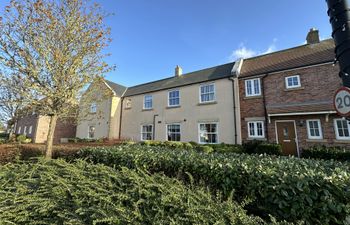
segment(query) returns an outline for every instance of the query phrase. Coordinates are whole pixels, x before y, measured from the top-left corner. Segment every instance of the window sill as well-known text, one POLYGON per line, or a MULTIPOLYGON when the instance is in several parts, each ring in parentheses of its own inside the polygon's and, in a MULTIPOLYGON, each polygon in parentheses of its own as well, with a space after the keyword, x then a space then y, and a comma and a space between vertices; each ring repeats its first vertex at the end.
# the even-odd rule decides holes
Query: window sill
POLYGON ((327 140, 325 139, 306 139, 306 142, 310 142, 309 143, 311 142, 320 143, 327 143, 327 140))
POLYGON ((248 138, 247 139, 247 140, 252 141, 254 140, 267 141, 267 139, 263 137, 259 137, 253 138, 255 137, 250 137, 248 138))
POLYGON ((302 90, 306 89, 303 87, 296 87, 292 88, 286 88, 283 90, 287 92, 290 91, 302 90))
POLYGON ((350 144, 350 139, 346 140, 340 140, 336 139, 335 138, 334 143, 339 143, 350 144))
POLYGON ((181 108, 181 106, 179 105, 177 106, 167 106, 166 109, 170 109, 181 108))
POLYGON ((206 105, 218 104, 217 103, 217 101, 213 101, 209 102, 204 102, 196 104, 199 106, 206 105))
POLYGON ((257 95, 259 96, 245 96, 243 99, 247 100, 252 99, 259 99, 264 97, 261 95, 257 95))
POLYGON ((153 108, 149 109, 142 109, 142 112, 149 111, 153 111, 153 108))

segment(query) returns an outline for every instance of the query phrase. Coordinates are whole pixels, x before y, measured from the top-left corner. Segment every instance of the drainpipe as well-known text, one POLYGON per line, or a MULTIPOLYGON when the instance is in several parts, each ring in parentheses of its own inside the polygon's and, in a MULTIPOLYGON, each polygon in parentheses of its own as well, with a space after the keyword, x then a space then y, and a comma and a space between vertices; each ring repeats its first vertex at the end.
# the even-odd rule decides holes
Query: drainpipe
POLYGON ((156 121, 156 117, 160 115, 156 114, 153 116, 153 140, 155 140, 155 129, 156 121))
POLYGON ((235 78, 231 77, 228 79, 231 80, 232 84, 233 98, 233 105, 234 121, 234 131, 235 135, 234 136, 235 144, 237 144, 238 135, 237 132, 237 119, 236 112, 237 106, 236 108, 235 89, 235 84, 234 79, 235 78))
POLYGON ((263 100, 264 110, 266 124, 265 127, 266 138, 268 142, 269 140, 268 123, 268 115, 266 105, 265 90, 265 86, 264 82, 265 78, 269 75, 267 74, 266 74, 262 77, 261 81, 262 87, 262 94, 263 100))
POLYGON ((119 136, 118 138, 120 141, 121 137, 121 131, 122 123, 123 107, 124 97, 122 97, 121 100, 121 108, 120 112, 119 125, 119 136))

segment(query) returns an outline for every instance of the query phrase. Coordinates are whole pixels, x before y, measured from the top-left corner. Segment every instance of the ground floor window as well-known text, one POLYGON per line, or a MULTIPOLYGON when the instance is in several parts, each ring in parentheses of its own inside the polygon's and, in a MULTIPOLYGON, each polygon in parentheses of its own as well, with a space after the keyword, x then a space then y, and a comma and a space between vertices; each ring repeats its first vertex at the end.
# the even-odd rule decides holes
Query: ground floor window
POLYGON ((181 139, 181 133, 180 124, 168 124, 167 127, 167 140, 170 141, 180 141, 181 139))
POLYGON ((213 144, 218 143, 218 127, 217 123, 200 123, 199 126, 199 142, 205 144, 213 144))
POLYGON ((30 126, 29 129, 28 133, 31 134, 32 134, 32 126, 30 126))
POLYGON ((335 128, 336 138, 340 140, 350 140, 350 124, 349 126, 350 121, 348 121, 344 119, 335 119, 334 122, 335 125, 334 126, 335 128))
POLYGON ((307 120, 307 124, 308 138, 311 139, 322 139, 322 131, 321 124, 320 120, 316 119, 314 120, 307 120))
POLYGON ((153 138, 153 125, 142 125, 141 128, 141 140, 145 141, 146 140, 152 140, 153 138))
POLYGON ((21 126, 19 126, 17 133, 17 134, 21 134, 21 126))
POLYGON ((248 122, 248 134, 249 138, 263 138, 265 137, 264 132, 264 122, 262 121, 251 121, 253 122, 248 122))
POLYGON ((89 126, 88 133, 88 138, 93 139, 95 136, 95 126, 89 126))

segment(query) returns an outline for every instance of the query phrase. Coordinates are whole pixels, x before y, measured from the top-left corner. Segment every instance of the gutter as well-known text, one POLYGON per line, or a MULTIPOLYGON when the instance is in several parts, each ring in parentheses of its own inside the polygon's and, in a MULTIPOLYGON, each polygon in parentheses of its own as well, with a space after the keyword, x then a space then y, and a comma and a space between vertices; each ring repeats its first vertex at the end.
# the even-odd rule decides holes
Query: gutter
POLYGON ((151 139, 155 140, 155 130, 156 132, 155 128, 156 122, 156 117, 160 115, 156 114, 154 115, 153 116, 153 138, 151 139))
POLYGON ((232 83, 233 99, 233 106, 234 122, 234 134, 235 132, 234 138, 235 142, 233 143, 237 144, 238 135, 237 132, 237 121, 236 108, 237 110, 236 103, 235 88, 235 84, 234 79, 233 77, 229 78, 229 81, 230 79, 232 83))
POLYGON ((121 108, 120 112, 119 125, 119 133, 118 138, 120 141, 121 137, 121 129, 122 125, 123 111, 123 107, 124 97, 121 97, 121 108))
POLYGON ((266 103, 265 90, 265 84, 264 82, 265 78, 270 74, 265 74, 261 79, 262 89, 261 87, 262 91, 263 103, 264 107, 264 111, 265 123, 266 123, 265 128, 266 140, 269 141, 269 137, 268 126, 269 117, 267 111, 266 103))

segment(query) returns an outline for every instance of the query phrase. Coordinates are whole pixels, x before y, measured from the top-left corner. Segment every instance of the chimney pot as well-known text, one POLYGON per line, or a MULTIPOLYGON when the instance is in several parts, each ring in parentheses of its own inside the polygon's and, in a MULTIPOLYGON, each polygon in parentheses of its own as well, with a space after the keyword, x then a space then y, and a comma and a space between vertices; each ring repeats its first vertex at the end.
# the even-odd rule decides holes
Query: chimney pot
POLYGON ((175 69, 175 76, 178 77, 182 75, 182 69, 178 64, 175 69))
POLYGON ((309 44, 315 44, 320 42, 319 33, 319 31, 315 28, 311 28, 307 35, 306 40, 308 45, 309 44))

